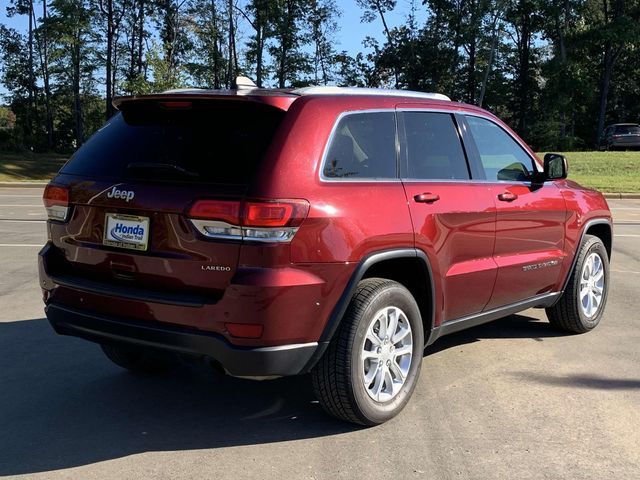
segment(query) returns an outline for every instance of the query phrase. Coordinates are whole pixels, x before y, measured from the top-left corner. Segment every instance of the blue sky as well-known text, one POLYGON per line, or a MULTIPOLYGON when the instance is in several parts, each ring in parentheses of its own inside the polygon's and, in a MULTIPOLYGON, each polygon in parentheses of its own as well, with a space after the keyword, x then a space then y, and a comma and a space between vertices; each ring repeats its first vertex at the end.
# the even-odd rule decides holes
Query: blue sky
MULTIPOLYGON (((354 0, 343 1, 337 0, 337 5, 342 14, 338 20, 339 30, 336 36, 336 43, 335 47, 337 51, 345 50, 353 55, 363 50, 362 41, 365 37, 369 36, 383 41, 383 28, 381 22, 377 19, 372 24, 360 23, 362 12, 354 0)), ((390 28, 404 24, 411 5, 411 0, 398 0, 397 8, 386 16, 390 28)), ((6 18, 6 6, 9 0, 0 0, 0 23, 26 32, 28 22, 24 16, 6 18)), ((419 22, 422 23, 426 17, 425 8, 420 1, 416 0, 419 22)), ((4 93, 4 88, 0 84, 0 94, 4 93)))

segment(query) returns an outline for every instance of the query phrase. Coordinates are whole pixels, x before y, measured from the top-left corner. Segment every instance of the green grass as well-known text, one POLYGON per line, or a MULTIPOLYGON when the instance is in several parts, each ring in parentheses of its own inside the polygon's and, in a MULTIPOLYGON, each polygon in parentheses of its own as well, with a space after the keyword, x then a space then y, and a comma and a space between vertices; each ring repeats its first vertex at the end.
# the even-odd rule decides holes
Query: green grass
POLYGON ((10 153, 0 152, 0 182, 25 181, 33 181, 48 180, 53 177, 65 162, 69 155, 29 153, 10 153))
MULTIPOLYGON (((613 193, 640 193, 640 151, 626 152, 595 152, 564 152, 569 164, 569 174, 568 178, 588 187, 595 188, 602 192, 613 193)), ((539 157, 543 159, 544 153, 538 153, 539 157)))
MULTIPOLYGON (((596 152, 564 152, 569 164, 569 178, 585 186, 595 188, 603 192, 618 193, 640 193, 640 152, 596 152)), ((0 152, 0 181, 25 181, 48 180, 56 173, 69 156, 56 154, 32 154, 28 153, 16 154, 0 152)), ((539 153, 541 159, 545 154, 539 153)))

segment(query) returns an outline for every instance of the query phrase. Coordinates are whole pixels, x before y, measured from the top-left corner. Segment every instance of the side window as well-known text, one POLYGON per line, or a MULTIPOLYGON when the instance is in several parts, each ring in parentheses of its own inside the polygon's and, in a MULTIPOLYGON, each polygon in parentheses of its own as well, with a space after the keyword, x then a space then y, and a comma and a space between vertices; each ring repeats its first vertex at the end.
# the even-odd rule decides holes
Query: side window
POLYGON ((396 125, 394 112, 364 112, 346 115, 341 119, 334 132, 325 160, 323 171, 324 178, 396 178, 396 125))
POLYGON ((533 172, 533 161, 520 145, 514 139, 495 123, 479 117, 467 116, 467 122, 477 147, 487 180, 492 181, 496 180, 513 181, 526 181, 530 179, 533 172))
POLYGON ((401 166, 401 177, 409 179, 432 179, 436 180, 461 179, 465 180, 470 178, 465 155, 452 115, 444 113, 420 112, 402 112, 406 143, 406 159, 403 159, 401 166))

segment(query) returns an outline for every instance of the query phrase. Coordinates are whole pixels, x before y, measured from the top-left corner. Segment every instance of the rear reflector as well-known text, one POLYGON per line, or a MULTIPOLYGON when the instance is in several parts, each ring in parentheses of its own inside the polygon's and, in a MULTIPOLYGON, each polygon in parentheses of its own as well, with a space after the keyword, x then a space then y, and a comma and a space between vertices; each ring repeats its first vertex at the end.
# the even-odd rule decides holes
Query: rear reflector
POLYGON ((43 196, 43 202, 49 219, 51 220, 66 221, 69 211, 69 191, 68 187, 59 186, 52 184, 48 184, 45 188, 43 196))
POLYGON ((250 324, 228 323, 224 323, 227 330, 233 337, 246 338, 261 338, 263 331, 263 325, 259 324, 250 324))

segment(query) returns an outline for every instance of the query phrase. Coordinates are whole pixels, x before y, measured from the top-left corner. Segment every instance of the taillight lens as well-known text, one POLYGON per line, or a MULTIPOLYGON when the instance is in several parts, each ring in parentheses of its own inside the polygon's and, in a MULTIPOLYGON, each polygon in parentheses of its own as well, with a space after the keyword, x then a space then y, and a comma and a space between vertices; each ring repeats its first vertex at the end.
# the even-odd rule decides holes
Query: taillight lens
POLYGON ((246 201, 199 200, 193 204, 188 213, 192 223, 206 236, 216 238, 240 238, 252 241, 279 242, 290 241, 307 215, 309 208, 309 203, 304 200, 246 201))
POLYGON ((233 225, 240 225, 240 202, 231 201, 199 200, 193 204, 189 211, 189 217, 195 219, 213 219, 223 221, 233 225))
POLYGON ((43 201, 49 220, 66 221, 69 213, 69 188, 52 184, 48 184, 45 188, 43 196, 43 201))

